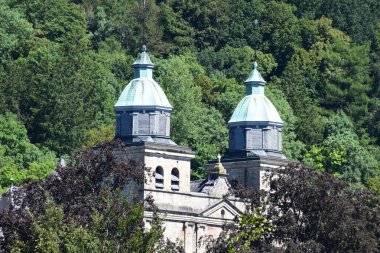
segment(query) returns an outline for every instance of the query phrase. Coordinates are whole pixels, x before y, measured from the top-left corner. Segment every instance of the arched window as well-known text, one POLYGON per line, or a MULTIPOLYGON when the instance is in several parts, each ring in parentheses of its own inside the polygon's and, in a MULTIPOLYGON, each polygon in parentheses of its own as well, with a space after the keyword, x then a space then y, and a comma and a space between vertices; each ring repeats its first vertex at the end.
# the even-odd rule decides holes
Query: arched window
POLYGON ((162 167, 160 166, 158 166, 155 171, 155 187, 159 189, 165 188, 164 187, 164 171, 162 167))
POLYGON ((171 189, 174 191, 179 191, 179 172, 177 168, 173 168, 171 174, 171 189))

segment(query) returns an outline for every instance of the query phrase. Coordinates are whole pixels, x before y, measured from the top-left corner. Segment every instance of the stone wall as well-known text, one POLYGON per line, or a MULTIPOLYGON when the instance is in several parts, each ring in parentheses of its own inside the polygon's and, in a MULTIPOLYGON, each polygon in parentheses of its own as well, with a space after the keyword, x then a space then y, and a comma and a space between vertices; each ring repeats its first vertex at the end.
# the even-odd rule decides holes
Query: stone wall
MULTIPOLYGON (((206 194, 196 193, 187 193, 171 192, 151 190, 144 190, 145 196, 152 195, 160 211, 160 215, 163 220, 163 224, 165 229, 164 236, 174 242, 179 241, 184 247, 186 253, 201 253, 205 252, 205 245, 201 243, 208 237, 217 238, 222 230, 222 226, 227 222, 232 222, 239 215, 245 211, 245 205, 237 200, 225 200, 221 198, 211 197, 206 194)), ((147 228, 149 228, 152 216, 152 212, 146 211, 144 215, 147 228)))
MULTIPOLYGON (((282 166, 286 165, 292 161, 275 157, 261 157, 255 156, 253 157, 247 157, 243 158, 235 157, 227 158, 222 160, 223 165, 226 170, 228 175, 228 179, 230 182, 237 181, 241 185, 245 187, 252 187, 256 189, 267 189, 269 186, 267 181, 266 183, 266 175, 276 170, 282 166)), ((205 169, 212 169, 216 161, 211 162, 205 169)))
POLYGON ((165 157, 159 154, 155 153, 147 153, 144 159, 145 166, 152 172, 147 176, 147 181, 145 185, 145 189, 156 189, 155 184, 155 171, 158 166, 163 168, 164 183, 164 187, 162 190, 168 191, 172 191, 172 177, 172 170, 176 168, 179 173, 179 192, 183 192, 190 193, 190 160, 185 157, 166 157, 170 154, 167 152, 165 153, 165 157))

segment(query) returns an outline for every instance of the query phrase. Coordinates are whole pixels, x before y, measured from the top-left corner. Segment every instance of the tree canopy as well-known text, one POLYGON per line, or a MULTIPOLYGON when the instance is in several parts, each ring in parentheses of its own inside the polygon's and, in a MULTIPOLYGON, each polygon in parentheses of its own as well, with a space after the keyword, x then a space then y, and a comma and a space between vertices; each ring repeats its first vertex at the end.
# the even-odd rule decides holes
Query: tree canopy
POLYGON ((224 232, 215 240, 211 240, 207 252, 355 252, 379 252, 379 241, 380 237, 379 230, 380 213, 379 200, 372 192, 365 189, 352 190, 347 183, 327 173, 321 173, 315 170, 294 164, 279 170, 275 173, 269 174, 270 186, 266 191, 258 192, 251 189, 236 187, 234 192, 246 203, 248 209, 238 220, 236 225, 226 225, 224 232))
MULTIPOLYGON (((112 139, 112 127, 115 121, 113 106, 125 85, 132 77, 132 64, 142 44, 147 43, 149 53, 156 65, 155 77, 163 88, 173 106, 172 138, 180 144, 188 145, 198 152, 192 164, 194 178, 204 176, 203 167, 208 160, 225 151, 227 146, 227 122, 237 104, 244 95, 244 81, 251 69, 254 61, 258 61, 260 71, 267 82, 267 94, 277 108, 284 121, 284 154, 289 158, 305 162, 346 180, 354 187, 370 187, 375 190, 380 181, 379 163, 380 157, 380 104, 379 100, 380 82, 380 4, 374 0, 357 1, 321 0, 312 2, 293 0, 213 1, 147 0, 144 8, 142 1, 132 0, 93 1, 87 0, 36 0, 30 1, 0 0, 0 113, 5 116, 10 113, 25 128, 30 143, 42 150, 51 150, 57 157, 71 156, 80 148, 112 139), (343 113, 351 123, 350 130, 339 134, 325 132, 333 119, 343 113)), ((25 173, 18 168, 13 177, 24 178, 17 173, 25 173)), ((27 163, 23 163, 24 171, 30 171, 27 163)), ((17 160, 14 154, 9 154, 9 159, 17 160)), ((39 162, 36 156, 31 162, 39 162)))
POLYGON ((115 154, 115 150, 124 155, 124 146, 119 142, 114 141, 102 145, 96 149, 88 149, 77 153, 72 161, 66 166, 60 167, 45 180, 31 181, 22 188, 14 188, 11 196, 13 200, 8 208, 0 213, 0 226, 2 230, 2 239, 0 243, 0 250, 7 252, 166 252, 178 252, 181 248, 173 243, 164 241, 163 232, 160 220, 157 215, 153 200, 149 198, 142 200, 138 198, 137 191, 129 191, 124 188, 129 184, 131 189, 144 183, 144 165, 115 154), (150 230, 145 230, 142 219, 145 208, 153 211, 153 218, 150 230))

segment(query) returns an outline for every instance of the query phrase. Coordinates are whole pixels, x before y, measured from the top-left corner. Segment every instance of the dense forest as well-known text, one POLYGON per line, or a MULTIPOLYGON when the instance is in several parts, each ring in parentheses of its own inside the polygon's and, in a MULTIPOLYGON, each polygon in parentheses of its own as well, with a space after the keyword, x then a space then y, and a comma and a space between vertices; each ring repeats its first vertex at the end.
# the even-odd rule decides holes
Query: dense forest
POLYGON ((237 104, 244 95, 244 81, 251 69, 255 58, 264 77, 267 81, 266 94, 275 105, 285 123, 283 148, 287 157, 318 168, 348 182, 352 188, 368 187, 380 195, 380 1, 326 0, 310 1, 292 0, 276 1, 254 0, 146 0, 145 8, 142 0, 0 0, 0 192, 5 191, 13 180, 17 185, 26 179, 44 178, 54 169, 59 158, 70 160, 75 151, 114 138, 114 117, 113 106, 122 90, 132 77, 132 64, 144 42, 155 64, 154 76, 164 90, 174 108, 172 119, 172 139, 179 144, 190 146, 198 153, 192 164, 194 177, 202 177, 204 164, 226 149, 228 136, 227 122, 237 104))

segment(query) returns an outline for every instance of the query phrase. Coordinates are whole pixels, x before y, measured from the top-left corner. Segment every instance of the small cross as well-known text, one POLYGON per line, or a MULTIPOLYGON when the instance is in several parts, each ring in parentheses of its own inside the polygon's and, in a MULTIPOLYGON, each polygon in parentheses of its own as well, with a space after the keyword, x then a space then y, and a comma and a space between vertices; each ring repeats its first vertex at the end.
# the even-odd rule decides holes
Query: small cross
POLYGON ((217 155, 218 163, 222 162, 221 161, 221 155, 219 154, 217 155))

